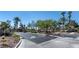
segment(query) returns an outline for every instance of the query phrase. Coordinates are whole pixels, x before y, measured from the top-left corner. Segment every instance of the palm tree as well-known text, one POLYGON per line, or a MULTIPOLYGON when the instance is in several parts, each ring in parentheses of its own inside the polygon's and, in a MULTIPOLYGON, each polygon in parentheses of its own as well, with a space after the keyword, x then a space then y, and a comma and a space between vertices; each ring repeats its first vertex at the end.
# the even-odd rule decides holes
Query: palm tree
POLYGON ((62 11, 64 12, 61 12, 62 18, 60 18, 60 25, 62 25, 63 29, 64 32, 65 24, 66 20, 65 15, 66 12, 62 11))
POLYGON ((70 28, 72 25, 72 19, 71 21, 72 14, 71 16, 72 12, 73 11, 68 11, 68 27, 70 28))
POLYGON ((65 17, 65 13, 67 13, 63 11, 62 13, 61 11, 61 15, 64 17, 65 17))
POLYGON ((24 24, 20 23, 20 28, 19 29, 23 32, 27 31, 26 30, 26 26, 24 24))
POLYGON ((73 11, 69 11, 68 14, 69 24, 70 22, 71 18, 72 14, 71 16, 72 12, 73 11))
POLYGON ((31 25, 33 30, 35 27, 35 23, 32 19, 32 21, 31 25))
POLYGON ((27 27, 30 29, 32 29, 31 23, 28 23, 27 27))
POLYGON ((19 17, 16 17, 12 20, 14 20, 14 29, 16 30, 18 27, 18 23, 21 21, 19 17))
POLYGON ((10 29, 11 26, 11 22, 12 21, 8 20, 6 22, 8 25, 10 29))

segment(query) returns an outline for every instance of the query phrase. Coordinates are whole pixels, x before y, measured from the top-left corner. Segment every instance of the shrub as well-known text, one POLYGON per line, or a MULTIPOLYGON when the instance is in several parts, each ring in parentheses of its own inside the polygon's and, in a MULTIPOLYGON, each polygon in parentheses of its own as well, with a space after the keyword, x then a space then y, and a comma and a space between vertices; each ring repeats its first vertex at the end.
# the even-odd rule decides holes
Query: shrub
POLYGON ((13 36, 14 37, 16 42, 20 40, 20 35, 18 35, 14 33, 13 36))
POLYGON ((5 48, 10 47, 8 44, 2 44, 2 48, 5 48))
POLYGON ((35 29, 28 29, 28 32, 35 33, 37 33, 35 29))
POLYGON ((7 41, 8 40, 4 39, 0 41, 3 42, 3 43, 7 41))
POLYGON ((5 36, 11 36, 12 34, 12 32, 8 29, 6 29, 4 33, 5 36))

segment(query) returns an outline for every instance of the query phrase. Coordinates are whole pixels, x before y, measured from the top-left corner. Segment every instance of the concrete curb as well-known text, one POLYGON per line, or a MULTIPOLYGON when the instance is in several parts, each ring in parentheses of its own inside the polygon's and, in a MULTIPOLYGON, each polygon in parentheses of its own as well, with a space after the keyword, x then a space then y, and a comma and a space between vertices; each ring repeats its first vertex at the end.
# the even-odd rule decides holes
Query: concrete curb
POLYGON ((18 48, 22 41, 22 37, 20 37, 20 40, 14 48, 18 48))
POLYGON ((16 46, 13 48, 18 48, 22 41, 21 38, 20 40, 16 46))

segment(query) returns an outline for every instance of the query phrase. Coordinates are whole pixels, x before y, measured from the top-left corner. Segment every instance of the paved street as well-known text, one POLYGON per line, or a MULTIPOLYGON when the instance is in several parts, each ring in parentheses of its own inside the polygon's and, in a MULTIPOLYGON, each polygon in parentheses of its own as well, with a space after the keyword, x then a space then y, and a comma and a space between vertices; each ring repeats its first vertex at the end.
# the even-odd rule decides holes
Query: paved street
POLYGON ((64 37, 60 37, 52 36, 47 36, 44 34, 38 34, 24 33, 18 33, 19 35, 23 37, 22 42, 19 47, 20 48, 79 48, 79 37, 74 37, 76 38, 70 37, 66 37, 68 36, 64 37))
POLYGON ((17 33, 20 34, 21 37, 22 35, 23 39, 29 40, 33 42, 38 44, 46 41, 50 41, 49 40, 57 38, 58 37, 53 36, 49 36, 44 34, 43 35, 37 34, 25 33, 17 33))

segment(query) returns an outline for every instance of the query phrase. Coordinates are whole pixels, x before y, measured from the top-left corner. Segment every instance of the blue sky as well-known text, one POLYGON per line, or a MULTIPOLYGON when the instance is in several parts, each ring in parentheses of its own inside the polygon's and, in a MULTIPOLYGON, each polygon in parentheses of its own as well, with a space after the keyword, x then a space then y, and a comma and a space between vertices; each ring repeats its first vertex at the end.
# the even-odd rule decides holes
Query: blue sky
MULTIPOLYGON (((27 24, 33 20, 34 21, 36 21, 40 19, 50 19, 57 20, 61 17, 60 13, 62 12, 60 11, 0 11, 0 21, 4 21, 8 20, 12 21, 11 24, 13 25, 13 18, 15 17, 19 17, 21 20, 23 24, 27 24)), ((75 20, 77 21, 75 22, 79 22, 79 11, 74 11, 72 14, 72 19, 75 20)))

